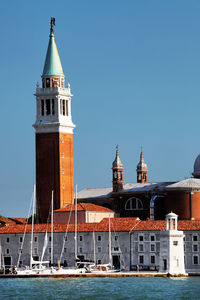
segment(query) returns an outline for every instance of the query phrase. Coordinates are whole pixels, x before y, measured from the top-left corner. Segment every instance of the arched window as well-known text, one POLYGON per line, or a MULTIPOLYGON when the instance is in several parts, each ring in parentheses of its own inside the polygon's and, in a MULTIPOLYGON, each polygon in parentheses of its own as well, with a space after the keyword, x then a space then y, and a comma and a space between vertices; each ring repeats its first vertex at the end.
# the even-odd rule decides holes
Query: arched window
POLYGON ((141 210, 143 209, 143 205, 141 200, 137 198, 133 197, 131 198, 130 198, 126 201, 125 206, 125 210, 141 210))

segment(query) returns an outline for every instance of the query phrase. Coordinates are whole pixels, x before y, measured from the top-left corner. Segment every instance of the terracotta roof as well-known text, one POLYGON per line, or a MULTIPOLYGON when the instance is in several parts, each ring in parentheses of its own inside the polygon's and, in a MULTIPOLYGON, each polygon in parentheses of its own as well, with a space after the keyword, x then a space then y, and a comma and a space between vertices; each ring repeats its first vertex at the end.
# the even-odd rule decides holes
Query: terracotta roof
POLYGON ((12 218, 4 217, 0 217, 0 223, 1 223, 5 225, 9 225, 14 224, 12 225, 17 224, 25 224, 26 222, 26 218, 12 218))
MULTIPOLYGON (((148 221, 142 221, 133 229, 136 230, 145 231, 154 230, 158 230, 158 231, 162 230, 166 230, 166 221, 164 220, 154 220, 156 221, 150 220, 146 220, 148 221)), ((182 231, 189 230, 200 230, 200 220, 198 219, 196 220, 179 220, 178 223, 178 230, 184 230, 182 231)))
MULTIPOLYGON (((95 211, 108 212, 112 212, 114 211, 108 208, 93 204, 89 203, 80 203, 78 204, 77 205, 77 211, 95 211)), ((56 210, 53 212, 61 212, 70 211, 72 211, 70 210, 75 211, 75 205, 68 204, 65 208, 56 210)))
POLYGON ((27 219, 25 218, 10 218, 8 219, 12 220, 18 224, 26 224, 27 219))
MULTIPOLYGON (((139 222, 140 222, 139 218, 111 218, 110 221, 111 227, 111 231, 129 231, 139 222)), ((80 232, 88 232, 93 231, 104 232, 104 231, 108 232, 109 230, 109 218, 105 218, 99 223, 91 223, 77 224, 77 231, 80 232)), ((0 234, 9 233, 24 233, 25 227, 25 225, 11 225, 4 227, 0 228, 0 234)), ((46 230, 51 233, 51 225, 49 224, 35 224, 34 227, 34 232, 46 232, 46 230)), ((54 227, 54 232, 65 232, 68 225, 64 224, 54 224, 53 229, 54 227)), ((68 232, 74 232, 75 230, 75 224, 69 224, 68 228, 68 232)), ((26 232, 29 233, 31 232, 31 224, 28 224, 27 227, 26 232)))
POLYGON ((4 223, 5 225, 8 224, 15 224, 17 223, 13 220, 9 218, 5 217, 0 217, 0 223, 4 223))
MULTIPOLYGON (((111 231, 153 231, 158 230, 158 231, 166 229, 166 220, 156 221, 147 220, 142 222, 139 218, 111 218, 110 221, 111 227, 111 231)), ((109 219, 105 218, 99 223, 91 223, 77 224, 77 232, 90 232, 94 231, 99 232, 109 232, 109 219)), ((180 220, 178 223, 178 230, 184 230, 182 231, 191 230, 200 230, 200 220, 180 220)), ((15 233, 24 233, 25 225, 8 225, 0 228, 0 234, 15 233)), ((38 233, 46 232, 46 230, 51 231, 51 225, 43 224, 34 224, 34 232, 38 233)), ((54 224, 54 232, 66 232, 67 224, 54 224)), ((75 224, 69 224, 68 228, 68 232, 74 232, 75 228, 75 224)), ((27 233, 31 233, 31 224, 27 224, 27 233)))

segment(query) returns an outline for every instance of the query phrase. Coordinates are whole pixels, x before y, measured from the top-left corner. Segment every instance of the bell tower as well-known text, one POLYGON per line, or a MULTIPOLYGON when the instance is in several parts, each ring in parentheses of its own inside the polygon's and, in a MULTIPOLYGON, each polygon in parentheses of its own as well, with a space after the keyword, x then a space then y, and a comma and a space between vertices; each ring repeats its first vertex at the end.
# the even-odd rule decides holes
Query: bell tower
POLYGON ((113 175, 113 192, 117 192, 123 189, 123 165, 120 159, 119 154, 118 145, 116 148, 116 155, 115 160, 114 160, 112 165, 113 175))
POLYGON ((36 120, 34 124, 36 141, 36 178, 37 216, 40 222, 46 222, 49 213, 52 189, 54 192, 54 209, 62 208, 67 204, 74 203, 74 187, 73 164, 73 130, 75 126, 72 121, 71 110, 71 98, 72 96, 69 82, 65 88, 65 78, 57 48, 54 33, 55 19, 51 17, 49 41, 42 77, 42 87, 40 87, 38 82, 35 95, 36 97, 36 120))
POLYGON ((136 168, 137 174, 137 183, 146 183, 147 181, 147 174, 148 170, 147 165, 144 161, 144 156, 142 151, 141 150, 140 159, 140 160, 137 166, 137 170, 136 168))

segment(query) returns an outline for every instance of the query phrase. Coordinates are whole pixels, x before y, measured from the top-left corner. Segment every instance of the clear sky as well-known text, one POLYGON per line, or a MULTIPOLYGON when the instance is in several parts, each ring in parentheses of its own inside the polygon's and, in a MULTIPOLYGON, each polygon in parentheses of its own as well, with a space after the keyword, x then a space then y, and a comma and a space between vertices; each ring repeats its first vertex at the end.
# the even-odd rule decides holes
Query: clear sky
POLYGON ((72 118, 77 127, 74 131, 74 161, 75 181, 78 185, 78 190, 88 187, 108 187, 112 185, 111 166, 115 156, 115 145, 119 145, 120 157, 124 165, 124 182, 136 182, 136 166, 138 162, 141 146, 143 146, 144 157, 149 169, 149 182, 181 180, 191 176, 194 161, 200 150, 199 126, 200 112, 200 0, 167 0, 105 0, 13 1, 0 1, 1 21, 0 29, 1 41, 0 52, 1 114, 0 123, 1 127, 0 164, 0 214, 12 217, 23 217, 27 215, 29 205, 35 179, 35 138, 32 126, 35 120, 36 106, 34 94, 37 81, 41 82, 41 78, 49 37, 49 24, 51 16, 56 18, 55 36, 66 80, 70 82, 73 95, 72 102, 72 118))

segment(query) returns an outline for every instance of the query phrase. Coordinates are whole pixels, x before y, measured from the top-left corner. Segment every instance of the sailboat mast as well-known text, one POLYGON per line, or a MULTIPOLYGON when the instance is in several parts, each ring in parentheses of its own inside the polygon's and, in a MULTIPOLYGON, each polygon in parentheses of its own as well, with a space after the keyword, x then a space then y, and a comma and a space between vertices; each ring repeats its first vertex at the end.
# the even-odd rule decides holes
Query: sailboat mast
POLYGON ((95 233, 93 229, 93 240, 94 254, 94 263, 96 267, 96 250, 95 237, 95 233))
POLYGON ((109 262, 112 268, 112 261, 111 246, 111 228, 110 224, 111 226, 110 221, 110 215, 109 218, 109 262))
POLYGON ((53 197, 54 195, 52 190, 51 208, 51 265, 53 265, 53 197))
POLYGON ((77 258, 77 184, 75 187, 75 237, 74 235, 75 243, 75 261, 77 258))
POLYGON ((34 216, 35 204, 36 194, 36 190, 35 192, 36 188, 34 184, 33 198, 32 209, 32 220, 31 235, 31 242, 30 257, 30 269, 32 269, 32 264, 33 256, 32 258, 33 252, 33 235, 34 229, 33 231, 34 227, 33 229, 34 225, 34 216))

